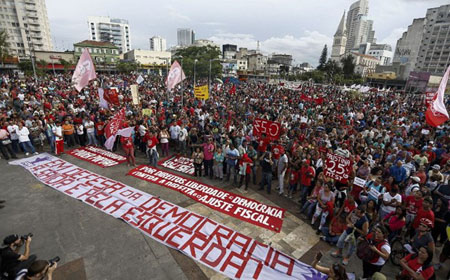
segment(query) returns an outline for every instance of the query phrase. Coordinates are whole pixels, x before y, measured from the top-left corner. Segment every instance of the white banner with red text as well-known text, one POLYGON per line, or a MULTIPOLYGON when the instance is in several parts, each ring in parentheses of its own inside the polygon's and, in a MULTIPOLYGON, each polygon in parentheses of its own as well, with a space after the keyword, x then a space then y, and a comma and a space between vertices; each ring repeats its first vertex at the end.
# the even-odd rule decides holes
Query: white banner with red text
POLYGON ((326 276, 320 273, 309 266, 265 244, 259 242, 230 228, 205 217, 119 182, 94 173, 51 155, 45 153, 34 156, 9 162, 9 164, 22 166, 30 172, 41 182, 71 197, 81 201, 105 213, 122 220, 157 241, 179 251, 216 271, 234 279, 284 279, 325 280, 326 276))
POLYGON ((145 165, 141 165, 129 171, 128 174, 140 179, 166 187, 170 188, 183 194, 215 210, 239 219, 276 232, 280 232, 285 214, 285 210, 275 206, 270 206, 249 198, 214 187, 195 180, 180 176, 176 174, 145 165))
POLYGON ((176 155, 173 156, 165 159, 160 160, 157 165, 159 165, 166 168, 180 172, 190 175, 194 175, 195 171, 194 168, 193 159, 176 155))
POLYGON ((104 168, 114 166, 122 163, 126 161, 126 157, 114 153, 94 146, 85 146, 78 148, 74 149, 67 152, 68 154, 80 159, 84 160, 104 168))

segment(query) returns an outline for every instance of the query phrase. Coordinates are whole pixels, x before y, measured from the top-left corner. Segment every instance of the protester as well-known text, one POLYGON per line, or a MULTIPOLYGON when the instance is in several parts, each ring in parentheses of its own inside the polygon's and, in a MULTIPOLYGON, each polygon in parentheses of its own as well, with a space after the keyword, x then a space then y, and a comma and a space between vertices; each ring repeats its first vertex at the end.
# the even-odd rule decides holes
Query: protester
POLYGON ((194 172, 195 170, 194 176, 197 177, 201 177, 202 175, 202 166, 204 158, 204 154, 200 147, 196 146, 195 149, 194 154, 193 152, 192 157, 194 164, 194 172))
POLYGON ((16 274, 15 280, 40 280, 44 279, 51 280, 53 279, 53 273, 54 271, 57 267, 57 263, 52 263, 52 264, 45 260, 35 260, 30 266, 28 269, 23 269, 16 274))
POLYGON ((27 156, 31 153, 32 154, 38 154, 30 140, 29 135, 29 131, 27 127, 23 126, 22 122, 19 122, 18 128, 16 132, 18 136, 19 144, 23 151, 25 151, 25 155, 27 156))
POLYGON ((25 236, 24 240, 16 234, 15 234, 4 237, 3 244, 8 246, 1 250, 1 254, 2 268, 7 274, 12 276, 16 275, 19 271, 23 269, 27 269, 36 259, 36 255, 30 255, 30 251, 31 237, 30 235, 25 236), (25 246, 24 253, 19 255, 19 251, 23 244, 25 246))
POLYGON ((387 239, 388 233, 387 229, 383 226, 376 226, 373 231, 364 238, 369 241, 369 249, 374 252, 368 259, 362 259, 363 263, 363 275, 361 279, 367 279, 372 277, 375 272, 380 272, 382 268, 388 259, 390 254, 391 250, 389 243, 387 239))
POLYGON ((415 279, 428 280, 433 276, 434 272, 434 268, 432 264, 433 256, 434 254, 432 249, 425 246, 423 246, 418 249, 418 253, 413 253, 408 255, 400 261, 400 264, 403 269, 401 273, 401 279, 415 279), (404 278, 405 275, 409 278, 404 278))

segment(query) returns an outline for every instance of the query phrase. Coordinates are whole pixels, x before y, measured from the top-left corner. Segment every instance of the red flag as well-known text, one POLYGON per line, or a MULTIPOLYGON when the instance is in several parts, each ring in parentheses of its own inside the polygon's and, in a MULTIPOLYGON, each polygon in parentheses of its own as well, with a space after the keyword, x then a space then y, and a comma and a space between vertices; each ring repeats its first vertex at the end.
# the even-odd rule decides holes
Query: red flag
POLYGON ((125 117, 125 108, 122 108, 119 112, 115 114, 111 121, 109 121, 105 128, 105 132, 106 136, 107 139, 112 136, 115 135, 121 126, 125 117))
POLYGON ((236 86, 234 83, 231 89, 230 87, 229 94, 232 95, 236 94, 236 86))
POLYGON ((450 64, 441 81, 437 92, 429 106, 425 114, 427 123, 432 126, 436 127, 440 125, 449 119, 449 117, 444 101, 444 96, 447 83, 449 78, 450 72, 450 64))
POLYGON ((120 104, 117 91, 116 89, 104 89, 104 99, 110 104, 114 105, 119 106, 120 104))
POLYGON ((318 105, 322 105, 324 100, 324 98, 322 97, 321 97, 314 99, 314 100, 317 106, 318 105))
POLYGON ((95 68, 88 50, 85 48, 82 53, 76 67, 72 77, 72 82, 79 93, 81 91, 83 87, 87 86, 90 80, 92 80, 96 78, 95 68))
POLYGON ((175 86, 186 78, 181 66, 180 65, 176 60, 172 65, 168 74, 166 81, 166 85, 168 90, 172 90, 175 86))

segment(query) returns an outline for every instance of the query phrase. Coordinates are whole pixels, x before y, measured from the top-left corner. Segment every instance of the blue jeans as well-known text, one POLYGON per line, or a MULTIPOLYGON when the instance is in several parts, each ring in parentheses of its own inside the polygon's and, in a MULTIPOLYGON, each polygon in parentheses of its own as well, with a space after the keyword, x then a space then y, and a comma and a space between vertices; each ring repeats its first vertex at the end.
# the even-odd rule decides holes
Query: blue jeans
POLYGON ((233 183, 236 184, 237 184, 237 177, 236 166, 234 165, 227 164, 227 181, 231 180, 230 179, 231 174, 233 174, 233 183))
POLYGON ((148 149, 147 153, 149 158, 149 164, 152 166, 156 167, 158 159, 158 154, 156 150, 157 149, 148 149))
POLYGON ((325 237, 325 241, 331 243, 336 244, 338 241, 340 236, 331 236, 329 233, 329 228, 327 227, 322 227, 321 231, 322 233, 325 237))
POLYGON ((307 200, 303 205, 301 209, 301 212, 304 213, 306 209, 307 210, 307 214, 308 218, 311 218, 315 207, 317 203, 317 200, 313 201, 307 200))
POLYGON ((88 139, 88 145, 98 145, 98 142, 96 138, 94 133, 93 132, 91 133, 87 133, 88 139))
POLYGON ((343 251, 344 248, 347 243, 348 245, 348 250, 347 254, 343 254, 344 257, 349 258, 355 252, 356 248, 356 244, 355 244, 352 242, 346 242, 345 240, 348 235, 347 231, 344 231, 339 238, 337 242, 337 248, 341 249, 343 251))
POLYGON ((25 141, 27 142, 21 142, 19 143, 22 149, 27 153, 34 153, 36 152, 34 147, 30 141, 25 141))
POLYGON ((267 183, 267 192, 269 192, 271 191, 272 173, 270 172, 263 172, 262 175, 262 179, 260 185, 260 187, 262 190, 267 183))

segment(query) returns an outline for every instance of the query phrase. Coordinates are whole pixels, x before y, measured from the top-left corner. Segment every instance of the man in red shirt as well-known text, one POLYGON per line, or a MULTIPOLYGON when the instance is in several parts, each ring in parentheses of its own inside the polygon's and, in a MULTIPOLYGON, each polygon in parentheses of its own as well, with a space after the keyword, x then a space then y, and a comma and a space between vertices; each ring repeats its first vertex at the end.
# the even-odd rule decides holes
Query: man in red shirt
POLYGON ((310 164, 309 160, 303 159, 300 171, 300 197, 299 201, 300 201, 302 205, 306 202, 307 197, 311 191, 311 186, 312 180, 315 176, 315 171, 313 167, 310 164))
POLYGON ((406 218, 406 223, 408 224, 413 221, 419 209, 422 209, 423 199, 423 195, 422 191, 420 191, 418 187, 414 187, 412 191, 412 194, 406 197, 406 209, 407 213, 406 218))
POLYGON ((422 204, 422 208, 421 209, 417 211, 417 214, 412 225, 413 230, 412 233, 413 235, 418 227, 419 227, 421 219, 424 218, 429 219, 432 223, 433 227, 434 225, 435 218, 434 213, 431 208, 432 208, 432 206, 433 202, 431 197, 425 197, 422 204))
POLYGON ((101 120, 99 120, 99 121, 95 123, 96 134, 99 141, 101 145, 102 146, 103 146, 106 140, 104 134, 104 128, 105 126, 103 121, 101 120))
POLYGON ((258 145, 257 150, 259 154, 258 156, 260 157, 266 152, 267 148, 267 147, 270 143, 270 139, 263 133, 261 136, 261 137, 258 142, 258 145))
POLYGON ((152 131, 148 131, 143 140, 147 145, 147 154, 149 158, 149 164, 156 167, 157 162, 159 157, 156 147, 156 146, 159 142, 154 132, 152 131))

